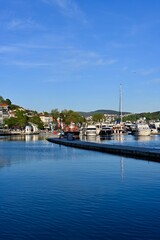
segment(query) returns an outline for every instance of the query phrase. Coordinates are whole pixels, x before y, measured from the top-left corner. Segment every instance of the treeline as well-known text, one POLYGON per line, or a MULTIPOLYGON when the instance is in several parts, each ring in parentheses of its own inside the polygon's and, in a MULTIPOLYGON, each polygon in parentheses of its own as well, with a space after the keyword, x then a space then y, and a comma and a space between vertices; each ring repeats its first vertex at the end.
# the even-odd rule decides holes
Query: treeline
MULTIPOLYGON (((31 122, 37 125, 39 129, 44 129, 44 127, 46 127, 42 121, 41 120, 40 115, 38 112, 31 110, 27 110, 17 105, 13 104, 12 103, 10 99, 4 99, 1 95, 0 98, 0 103, 4 103, 8 105, 10 110, 14 110, 16 116, 5 119, 5 123, 4 123, 8 128, 13 129, 13 128, 20 129, 24 129, 26 125, 30 122, 31 122)), ((63 122, 63 124, 68 125, 72 122, 73 122, 76 124, 81 124, 86 121, 84 117, 80 115, 81 114, 72 110, 67 110, 59 111, 58 109, 54 109, 50 111, 52 112, 45 112, 41 113, 42 115, 46 117, 51 117, 52 119, 51 123, 57 128, 58 126, 58 121, 63 122)))
POLYGON ((34 114, 33 116, 29 116, 27 112, 28 111, 22 111, 17 109, 15 113, 15 117, 11 117, 7 119, 5 119, 5 126, 6 124, 9 129, 18 129, 23 130, 28 123, 31 122, 37 125, 39 129, 43 129, 43 123, 40 118, 38 114, 34 114))
POLYGON ((57 109, 53 109, 49 115, 51 115, 53 117, 53 121, 56 122, 58 118, 65 124, 68 125, 72 122, 74 122, 76 124, 81 124, 86 121, 84 117, 80 115, 81 114, 72 110, 66 110, 66 109, 61 111, 61 112, 57 109))
POLYGON ((7 104, 9 108, 9 110, 14 110, 15 112, 15 116, 4 120, 4 126, 6 126, 10 129, 24 129, 26 125, 30 122, 31 122, 37 125, 39 129, 43 129, 43 124, 37 112, 36 111, 32 111, 32 115, 30 115, 30 111, 28 110, 20 110, 21 108, 20 106, 13 104, 12 103, 10 99, 4 99, 1 95, 0 98, 0 103, 7 104))
MULTIPOLYGON (((40 114, 36 111, 30 110, 26 110, 19 106, 12 103, 10 99, 4 99, 1 95, 0 97, 0 103, 5 103, 10 107, 8 108, 15 111, 15 117, 9 117, 11 118, 5 120, 5 125, 6 123, 9 128, 19 128, 23 129, 27 124, 29 122, 31 122, 37 124, 39 129, 43 129, 44 125, 40 118, 40 114)), ((51 112, 43 112, 43 115, 47 117, 52 117, 52 122, 56 128, 58 119, 66 125, 69 125, 72 121, 76 124, 80 124, 80 125, 86 121, 85 117, 79 112, 76 112, 72 110, 66 110, 59 111, 56 107, 56 109, 51 110, 51 112)), ((160 120, 160 111, 156 111, 158 112, 152 112, 135 114, 131 114, 123 117, 123 122, 127 121, 136 122, 137 120, 145 118, 147 120, 145 121, 156 120, 160 120)), ((92 119, 92 121, 96 122, 100 122, 105 121, 104 114, 105 113, 97 111, 93 114, 92 119)))
POLYGON ((153 120, 157 121, 155 120, 160 120, 160 111, 156 111, 158 112, 151 112, 153 113, 149 112, 145 113, 133 114, 126 116, 123 117, 123 121, 125 122, 126 121, 136 122, 137 120, 145 118, 147 122, 148 121, 153 120))
MULTIPOLYGON (((31 122, 37 125, 39 129, 45 129, 43 128, 47 126, 41 121, 41 119, 38 113, 36 112, 31 112, 19 110, 17 109, 15 113, 15 117, 11 117, 5 120, 5 124, 11 129, 14 128, 23 130, 25 127, 29 122, 31 122)), ((55 125, 54 126, 54 128, 58 128, 58 120, 61 122, 63 122, 63 124, 68 125, 72 122, 76 123, 77 124, 82 124, 85 120, 80 114, 71 110, 64 110, 60 112, 57 110, 52 110, 51 113, 46 112, 44 113, 43 113, 45 117, 51 117, 52 119, 51 124, 55 125)))

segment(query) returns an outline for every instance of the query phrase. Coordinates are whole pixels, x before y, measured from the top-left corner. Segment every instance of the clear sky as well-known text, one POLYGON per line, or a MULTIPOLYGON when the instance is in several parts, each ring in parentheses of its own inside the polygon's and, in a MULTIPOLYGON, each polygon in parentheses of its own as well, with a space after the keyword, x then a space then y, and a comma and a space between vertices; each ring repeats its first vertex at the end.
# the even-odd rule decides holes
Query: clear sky
POLYGON ((45 111, 49 112, 53 109, 57 108, 60 110, 67 109, 71 109, 75 111, 90 111, 100 109, 106 109, 119 110, 119 92, 120 82, 122 82, 123 90, 123 111, 136 112, 145 112, 160 111, 160 0, 4 0, 0 0, 0 95, 11 100, 15 104, 22 106, 27 109, 37 110, 38 112, 45 111))

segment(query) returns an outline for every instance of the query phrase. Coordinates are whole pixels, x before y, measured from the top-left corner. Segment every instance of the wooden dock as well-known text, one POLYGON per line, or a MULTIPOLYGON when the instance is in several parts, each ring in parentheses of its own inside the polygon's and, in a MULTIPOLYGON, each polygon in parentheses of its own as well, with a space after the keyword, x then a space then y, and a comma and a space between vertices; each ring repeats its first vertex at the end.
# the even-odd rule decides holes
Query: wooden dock
POLYGON ((129 157, 141 159, 144 159, 157 162, 160 162, 160 149, 152 148, 140 147, 128 146, 105 144, 93 142, 89 142, 77 140, 69 140, 65 138, 60 139, 56 138, 47 138, 48 141, 53 143, 67 146, 72 147, 78 148, 95 151, 105 152, 107 153, 119 155, 129 157))

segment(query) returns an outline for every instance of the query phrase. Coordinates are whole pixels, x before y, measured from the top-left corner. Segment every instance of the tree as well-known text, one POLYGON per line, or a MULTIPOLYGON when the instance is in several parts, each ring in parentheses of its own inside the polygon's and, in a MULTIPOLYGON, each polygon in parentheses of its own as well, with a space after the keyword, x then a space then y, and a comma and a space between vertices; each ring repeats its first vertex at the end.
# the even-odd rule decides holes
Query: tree
POLYGON ((6 99, 5 101, 7 105, 8 103, 9 107, 12 103, 10 99, 6 99))
POLYGON ((40 118, 39 115, 37 115, 33 116, 30 120, 30 122, 31 122, 37 125, 39 129, 43 129, 43 123, 40 118))
POLYGON ((16 113, 16 118, 17 116, 16 120, 17 118, 17 123, 20 128, 24 129, 28 122, 28 118, 29 119, 27 115, 26 115, 24 111, 17 110, 16 113))
POLYGON ((83 117, 77 112, 75 112, 71 110, 63 110, 60 114, 60 118, 62 119, 63 123, 67 124, 68 125, 72 122, 74 122, 76 124, 81 123, 85 121, 84 117, 83 117))
POLYGON ((45 111, 46 112, 43 112, 45 116, 49 116, 49 113, 45 111))
POLYGON ((51 111, 51 116, 55 119, 53 120, 57 121, 57 118, 60 117, 60 113, 57 108, 52 110, 51 111))
POLYGON ((3 97, 1 95, 0 98, 0 103, 4 101, 3 97))
POLYGON ((16 127, 17 125, 17 119, 14 117, 10 117, 9 119, 5 119, 4 121, 6 126, 7 124, 8 128, 10 128, 11 129, 16 127))
POLYGON ((93 121, 98 122, 103 121, 104 117, 104 114, 100 113, 95 113, 92 118, 93 121))

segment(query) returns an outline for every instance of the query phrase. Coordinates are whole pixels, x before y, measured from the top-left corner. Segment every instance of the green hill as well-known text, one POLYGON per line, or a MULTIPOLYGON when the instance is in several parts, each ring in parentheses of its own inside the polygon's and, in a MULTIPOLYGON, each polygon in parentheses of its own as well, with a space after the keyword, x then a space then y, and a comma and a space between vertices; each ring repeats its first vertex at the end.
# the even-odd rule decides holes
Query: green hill
MULTIPOLYGON (((104 114, 117 115, 119 114, 119 111, 112 110, 108 110, 100 109, 101 110, 97 110, 88 112, 79 112, 79 114, 85 117, 93 116, 95 114, 100 113, 104 114)), ((128 112, 122 112, 122 115, 131 114, 128 112)))

